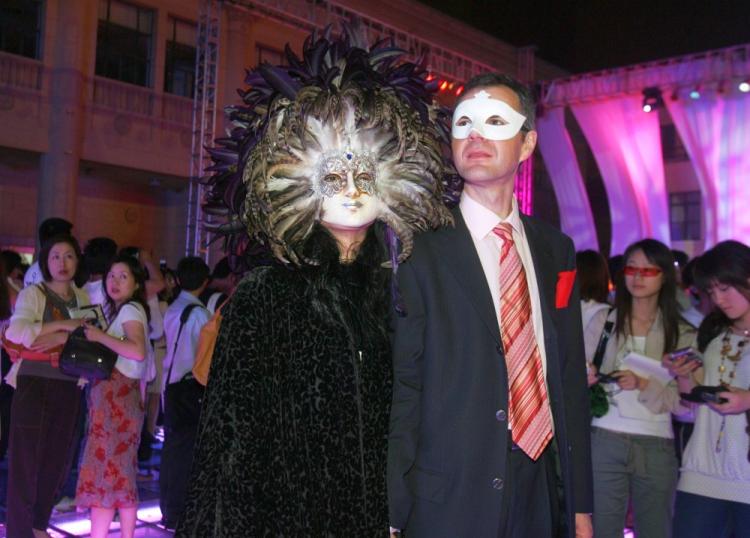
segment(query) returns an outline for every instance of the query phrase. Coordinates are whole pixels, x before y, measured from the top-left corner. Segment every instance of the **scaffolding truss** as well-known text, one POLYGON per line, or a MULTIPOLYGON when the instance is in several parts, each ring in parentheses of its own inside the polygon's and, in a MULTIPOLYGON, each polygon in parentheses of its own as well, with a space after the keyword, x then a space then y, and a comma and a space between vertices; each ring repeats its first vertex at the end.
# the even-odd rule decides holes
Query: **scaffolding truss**
POLYGON ((209 158, 206 148, 212 145, 215 137, 219 48, 222 0, 203 0, 200 4, 197 36, 194 97, 193 104, 190 176, 188 198, 186 240, 185 251, 186 255, 201 255, 208 263, 210 236, 205 225, 210 217, 202 212, 202 205, 205 187, 202 182, 204 172, 209 163, 209 158))

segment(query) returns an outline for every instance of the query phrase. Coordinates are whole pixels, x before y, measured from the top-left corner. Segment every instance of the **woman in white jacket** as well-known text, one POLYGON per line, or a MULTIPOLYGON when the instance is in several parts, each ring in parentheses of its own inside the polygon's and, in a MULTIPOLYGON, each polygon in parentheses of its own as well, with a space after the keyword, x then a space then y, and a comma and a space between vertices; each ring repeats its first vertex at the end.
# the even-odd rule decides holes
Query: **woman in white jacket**
MULTIPOLYGON (((7 500, 7 535, 21 538, 34 537, 48 537, 46 531, 57 491, 67 477, 72 455, 71 446, 80 409, 80 394, 77 384, 77 378, 65 375, 49 362, 24 360, 17 372, 17 384, 12 406, 9 448, 10 455, 7 500)), ((76 240, 70 236, 55 236, 43 245, 38 262, 44 278, 42 283, 27 287, 20 292, 6 334, 8 340, 32 350, 42 352, 58 350, 66 341, 69 333, 80 325, 80 320, 70 319, 72 310, 88 304, 87 294, 73 285, 80 258, 80 249, 76 240)))
POLYGON ((750 445, 748 415, 750 407, 750 328, 750 247, 736 241, 723 241, 699 257, 695 264, 694 272, 696 283, 709 294, 716 308, 704 320, 699 328, 698 345, 704 364, 696 369, 697 362, 684 359, 664 362, 677 377, 680 392, 689 393, 696 385, 719 386, 725 390, 716 395, 726 401, 719 404, 698 405, 693 433, 685 449, 675 505, 674 536, 681 538, 746 536, 750 525, 750 445))

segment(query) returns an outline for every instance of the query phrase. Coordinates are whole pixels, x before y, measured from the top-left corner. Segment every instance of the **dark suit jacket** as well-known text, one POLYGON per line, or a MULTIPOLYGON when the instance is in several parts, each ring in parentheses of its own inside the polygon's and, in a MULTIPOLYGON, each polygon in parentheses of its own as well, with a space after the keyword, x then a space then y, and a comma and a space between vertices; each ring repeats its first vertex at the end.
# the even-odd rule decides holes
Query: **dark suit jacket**
MULTIPOLYGON (((498 536, 502 496, 512 493, 512 486, 504 483, 508 439, 507 420, 508 396, 507 374, 498 324, 487 282, 468 229, 457 206, 453 211, 456 226, 422 234, 416 239, 412 255, 398 270, 398 281, 407 316, 395 318, 394 353, 394 388, 389 438, 388 477, 390 525, 405 530, 408 537, 445 538, 498 536)), ((557 308, 555 298, 558 272, 575 269, 575 253, 572 241, 559 231, 537 219, 521 216, 535 267, 543 319, 548 384, 569 530, 573 528, 574 512, 592 512, 589 399, 586 379, 578 285, 573 288, 567 307, 557 308)))

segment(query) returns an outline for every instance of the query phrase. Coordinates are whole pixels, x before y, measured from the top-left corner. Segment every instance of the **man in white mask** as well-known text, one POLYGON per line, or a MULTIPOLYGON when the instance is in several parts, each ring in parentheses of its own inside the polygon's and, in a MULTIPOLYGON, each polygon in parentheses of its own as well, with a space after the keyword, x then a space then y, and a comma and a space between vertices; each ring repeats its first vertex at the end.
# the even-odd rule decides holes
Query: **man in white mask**
POLYGON ((464 184, 459 204, 453 210, 455 225, 417 237, 411 258, 399 268, 398 282, 407 316, 396 317, 394 347, 394 392, 389 440, 388 474, 390 525, 412 537, 540 538, 592 536, 591 518, 592 502, 588 395, 583 349, 579 295, 575 280, 575 252, 572 240, 539 219, 520 214, 513 192, 515 175, 521 163, 533 154, 537 136, 534 130, 534 102, 527 87, 505 75, 484 74, 470 80, 452 118, 452 146, 454 162, 464 184))

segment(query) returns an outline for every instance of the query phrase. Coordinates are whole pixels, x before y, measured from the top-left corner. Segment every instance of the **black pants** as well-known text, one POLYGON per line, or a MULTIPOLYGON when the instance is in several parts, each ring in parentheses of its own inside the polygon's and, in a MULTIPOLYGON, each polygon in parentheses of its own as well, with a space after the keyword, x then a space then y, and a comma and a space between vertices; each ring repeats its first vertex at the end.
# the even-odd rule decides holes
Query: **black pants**
POLYGON ((499 538, 557 538, 560 534, 560 509, 555 466, 555 450, 552 442, 536 461, 531 460, 524 452, 517 448, 509 450, 506 467, 506 473, 500 525, 499 538))
MULTIPOLYGON (((7 452, 9 436, 9 428, 11 413, 11 406, 14 388, 0 380, 0 460, 4 459, 7 452)), ((0 368, 1 376, 4 380, 11 366, 11 362, 4 349, 0 349, 0 368)))
POLYGON ((165 408, 164 415, 165 439, 161 457, 160 480, 160 506, 164 519, 171 523, 176 524, 182 516, 190 475, 204 389, 195 379, 189 378, 167 386, 165 393, 165 408))
POLYGON ((47 528, 56 497, 70 471, 74 433, 80 410, 80 391, 75 382, 20 375, 18 379, 12 405, 9 453, 9 472, 7 498, 7 535, 16 538, 33 537, 32 529, 43 530, 47 528))

